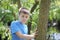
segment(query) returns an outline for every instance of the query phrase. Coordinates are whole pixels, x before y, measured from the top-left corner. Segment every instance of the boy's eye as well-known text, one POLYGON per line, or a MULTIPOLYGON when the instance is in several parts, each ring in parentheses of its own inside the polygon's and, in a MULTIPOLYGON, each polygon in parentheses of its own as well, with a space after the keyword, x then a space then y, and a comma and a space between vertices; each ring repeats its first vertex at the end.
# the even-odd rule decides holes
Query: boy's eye
POLYGON ((21 16, 24 18, 24 15, 21 16))
POLYGON ((28 16, 25 17, 28 18, 28 16))

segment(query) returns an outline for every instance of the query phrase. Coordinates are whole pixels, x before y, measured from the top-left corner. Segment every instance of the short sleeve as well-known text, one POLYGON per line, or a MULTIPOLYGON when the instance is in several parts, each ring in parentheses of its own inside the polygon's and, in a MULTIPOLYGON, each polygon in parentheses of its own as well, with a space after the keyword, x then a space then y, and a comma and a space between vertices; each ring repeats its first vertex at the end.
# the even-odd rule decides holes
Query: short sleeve
POLYGON ((12 34, 18 32, 19 30, 18 25, 14 22, 12 22, 10 28, 12 34))

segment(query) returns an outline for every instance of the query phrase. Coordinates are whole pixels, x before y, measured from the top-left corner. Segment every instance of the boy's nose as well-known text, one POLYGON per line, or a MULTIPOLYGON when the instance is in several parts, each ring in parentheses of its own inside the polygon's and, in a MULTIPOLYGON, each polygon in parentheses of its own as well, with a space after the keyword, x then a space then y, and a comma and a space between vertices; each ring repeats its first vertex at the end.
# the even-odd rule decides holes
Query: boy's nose
POLYGON ((26 19, 26 17, 23 18, 26 19))
POLYGON ((26 20, 26 18, 22 18, 25 20, 26 20))

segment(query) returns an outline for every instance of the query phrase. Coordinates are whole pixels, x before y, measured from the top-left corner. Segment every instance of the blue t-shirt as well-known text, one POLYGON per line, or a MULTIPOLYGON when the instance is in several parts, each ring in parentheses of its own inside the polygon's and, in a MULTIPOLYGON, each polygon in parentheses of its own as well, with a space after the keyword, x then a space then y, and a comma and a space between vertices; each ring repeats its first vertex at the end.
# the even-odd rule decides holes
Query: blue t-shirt
POLYGON ((28 34, 28 30, 27 25, 23 24, 19 21, 13 21, 11 24, 10 28, 12 36, 12 40, 27 40, 24 38, 20 38, 16 35, 16 31, 17 33, 18 31, 22 33, 23 34, 28 34))

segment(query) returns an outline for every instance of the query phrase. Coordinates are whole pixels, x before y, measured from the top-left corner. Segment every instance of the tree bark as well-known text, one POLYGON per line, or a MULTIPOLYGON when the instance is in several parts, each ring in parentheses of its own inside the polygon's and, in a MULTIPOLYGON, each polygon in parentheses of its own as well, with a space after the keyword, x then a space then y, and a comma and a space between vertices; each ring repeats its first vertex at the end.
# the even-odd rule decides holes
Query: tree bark
POLYGON ((46 39, 47 29, 48 17, 49 10, 50 4, 50 0, 41 0, 41 3, 38 5, 40 5, 39 16, 38 14, 39 19, 38 20, 38 25, 37 23, 38 27, 37 26, 38 34, 37 32, 38 36, 36 38, 36 40, 48 40, 46 39))
POLYGON ((18 8, 18 10, 21 6, 21 1, 19 0, 17 0, 18 8))

